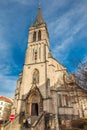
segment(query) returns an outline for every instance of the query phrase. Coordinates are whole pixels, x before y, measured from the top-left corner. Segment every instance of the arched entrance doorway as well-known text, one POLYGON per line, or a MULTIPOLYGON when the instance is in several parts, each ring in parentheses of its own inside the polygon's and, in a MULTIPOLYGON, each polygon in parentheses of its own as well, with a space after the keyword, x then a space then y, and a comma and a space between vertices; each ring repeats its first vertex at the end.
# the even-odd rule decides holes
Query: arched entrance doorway
POLYGON ((34 116, 38 116, 38 103, 32 103, 31 113, 32 117, 34 114, 34 116))
POLYGON ((42 98, 40 93, 38 89, 34 90, 31 90, 31 91, 27 97, 27 98, 26 102, 27 100, 26 104, 27 103, 26 107, 26 111, 29 116, 38 116, 41 111, 42 113, 43 107, 42 98))

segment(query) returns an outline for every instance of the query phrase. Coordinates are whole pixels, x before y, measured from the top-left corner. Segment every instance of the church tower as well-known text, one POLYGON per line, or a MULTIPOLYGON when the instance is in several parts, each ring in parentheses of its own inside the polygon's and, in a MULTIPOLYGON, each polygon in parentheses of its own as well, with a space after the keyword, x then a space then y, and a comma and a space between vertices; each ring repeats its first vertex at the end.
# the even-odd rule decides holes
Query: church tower
POLYGON ((49 45, 49 36, 46 23, 45 22, 43 18, 41 9, 39 6, 37 16, 34 24, 30 27, 29 32, 28 40, 28 44, 26 52, 25 61, 22 76, 21 86, 20 91, 20 99, 22 99, 22 101, 20 103, 20 107, 18 111, 24 111, 30 115, 28 116, 39 115, 41 111, 50 111, 46 109, 49 109, 46 104, 47 104, 49 95, 48 85, 47 70, 47 66, 48 58, 50 54, 49 45), (24 103, 23 101, 24 99, 24 103), (43 103, 42 101, 43 99, 43 103), (27 104, 29 105, 26 105, 27 104))
MULTIPOLYGON (((23 113, 29 117, 31 117, 31 123, 33 128, 33 124, 37 121, 38 125, 38 127, 40 122, 43 124, 44 121, 49 118, 49 123, 50 121, 50 115, 52 120, 54 129, 56 128, 58 130, 58 102, 60 105, 60 98, 57 97, 61 97, 62 102, 64 102, 64 105, 67 105, 65 98, 67 95, 67 93, 66 92, 64 97, 60 95, 60 90, 61 86, 63 89, 64 85, 64 75, 67 74, 66 70, 67 69, 63 66, 54 58, 53 57, 50 51, 49 36, 47 28, 47 26, 42 15, 42 11, 40 7, 39 7, 35 22, 34 22, 32 26, 30 26, 28 38, 28 43, 26 51, 25 60, 22 73, 21 72, 20 77, 17 82, 17 87, 16 87, 14 103, 13 110, 15 110, 15 113, 19 114, 23 113), (45 115, 48 116, 45 120, 44 112, 45 112, 45 115), (40 117, 41 120, 38 124, 38 122, 40 117)), ((45 126, 45 124, 43 125, 42 126, 46 128, 47 122, 45 126)), ((45 130, 43 127, 41 130, 45 130)))
MULTIPOLYGON (((50 113, 52 112, 52 106, 51 108, 52 102, 52 98, 50 92, 50 88, 53 87, 60 85, 59 83, 63 84, 63 75, 66 71, 66 68, 64 67, 52 57, 52 55, 50 51, 49 42, 49 36, 47 28, 47 26, 42 15, 42 11, 40 7, 39 6, 36 19, 33 25, 30 27, 29 32, 28 40, 28 44, 25 57, 25 62, 23 67, 23 71, 20 75, 17 85, 15 97, 15 104, 17 113, 19 113, 23 111, 26 113, 28 113, 29 116, 36 116, 40 115, 40 113, 44 111, 50 113)), ((57 109, 56 107, 55 113, 57 113, 57 109)))
POLYGON ((33 64, 36 64, 45 63, 47 59, 49 51, 49 39, 47 27, 45 22, 43 18, 41 9, 39 6, 38 11, 38 12, 35 22, 30 28, 29 32, 28 45, 26 56, 25 64, 31 64, 29 65, 33 64))

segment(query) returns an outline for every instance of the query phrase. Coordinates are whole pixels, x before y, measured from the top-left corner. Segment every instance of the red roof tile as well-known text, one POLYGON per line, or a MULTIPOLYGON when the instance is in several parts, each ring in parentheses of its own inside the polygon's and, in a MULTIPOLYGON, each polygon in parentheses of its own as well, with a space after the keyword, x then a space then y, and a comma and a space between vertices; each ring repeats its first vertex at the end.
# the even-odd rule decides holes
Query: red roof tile
POLYGON ((2 96, 0 96, 0 100, 5 101, 11 103, 13 103, 12 99, 2 96))

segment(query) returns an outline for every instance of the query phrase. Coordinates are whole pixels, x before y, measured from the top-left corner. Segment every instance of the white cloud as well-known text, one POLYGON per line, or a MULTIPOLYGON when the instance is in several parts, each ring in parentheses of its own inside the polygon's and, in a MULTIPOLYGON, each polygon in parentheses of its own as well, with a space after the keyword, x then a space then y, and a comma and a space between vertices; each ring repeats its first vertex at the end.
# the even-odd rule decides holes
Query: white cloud
POLYGON ((83 60, 82 63, 83 63, 87 62, 87 55, 86 55, 83 60))
POLYGON ((76 32, 80 32, 79 31, 83 26, 87 25, 87 15, 86 11, 85 6, 79 7, 82 5, 79 5, 78 8, 76 6, 75 8, 68 11, 68 12, 57 18, 55 22, 54 23, 54 18, 53 21, 53 23, 52 21, 49 25, 50 30, 51 34, 52 32, 57 36, 61 36, 63 37, 65 35, 73 34, 71 35, 78 33, 76 32), (73 22, 76 21, 75 23, 73 22), (53 30, 55 31, 52 31, 53 30))
POLYGON ((66 59, 68 55, 69 50, 72 46, 72 44, 73 38, 71 37, 68 38, 63 41, 64 42, 59 45, 57 43, 53 50, 53 53, 54 57, 58 58, 60 61, 62 57, 62 60, 66 60, 66 59))
MULTIPOLYGON (((61 43, 54 43, 55 45, 53 49, 54 56, 56 56, 61 59, 62 56, 63 58, 63 54, 67 59, 67 54, 70 51, 68 51, 71 47, 72 49, 72 42, 74 47, 75 45, 79 44, 74 42, 76 34, 79 33, 80 33, 80 31, 87 27, 87 20, 86 5, 82 6, 80 2, 73 10, 73 8, 69 10, 69 11, 65 13, 61 16, 57 18, 55 22, 54 23, 54 19, 53 18, 53 23, 52 21, 49 25, 50 38, 54 40, 55 38, 59 39, 57 38, 61 38, 61 43), (67 49, 67 52, 66 51, 67 49)), ((85 36, 81 34, 79 38, 81 38, 85 36)), ((82 33, 84 33, 83 30, 82 33)), ((87 34, 87 33, 85 34, 86 36, 87 34)))
MULTIPOLYGON (((35 1, 36 0, 13 0, 15 2, 17 2, 21 4, 28 5, 32 5, 33 7, 33 5, 35 1)), ((12 1, 12 0, 9 1, 13 2, 12 1)))
POLYGON ((7 33, 8 33, 10 32, 5 30, 5 27, 2 26, 2 24, 0 24, 0 73, 6 75, 6 74, 10 74, 10 73, 12 69, 12 67, 15 69, 19 70, 18 67, 19 66, 15 63, 13 55, 14 51, 13 47, 15 44, 13 46, 12 42, 9 42, 8 37, 5 37, 7 33))
POLYGON ((54 0, 52 1, 48 0, 47 2, 43 0, 42 4, 43 3, 44 3, 45 9, 45 16, 46 16, 50 15, 58 9, 64 7, 62 6, 66 5, 66 0, 54 0))
POLYGON ((0 74, 0 95, 3 95, 7 97, 8 96, 9 97, 13 97, 14 95, 14 91, 16 87, 16 83, 17 77, 11 76, 4 76, 0 74))
MULTIPOLYGON (((6 32, 5 28, 6 29, 4 26, 3 24, 2 26, 2 23, 0 23, 0 54, 1 58, 0 56, 0 61, 1 63, 1 59, 5 59, 6 61, 6 56, 8 56, 9 55, 10 57, 10 44, 8 44, 8 40, 4 38, 7 38, 5 36, 6 32)), ((1 20, 0 20, 0 22, 3 22, 1 20)))

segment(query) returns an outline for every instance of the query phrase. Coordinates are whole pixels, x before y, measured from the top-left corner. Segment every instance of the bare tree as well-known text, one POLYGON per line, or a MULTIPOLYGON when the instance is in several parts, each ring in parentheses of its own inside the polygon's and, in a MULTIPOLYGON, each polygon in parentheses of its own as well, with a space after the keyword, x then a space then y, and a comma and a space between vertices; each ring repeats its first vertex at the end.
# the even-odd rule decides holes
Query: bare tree
POLYGON ((87 89, 87 62, 84 63, 79 65, 81 66, 78 67, 78 69, 75 75, 76 75, 77 81, 80 87, 86 89, 87 89))

